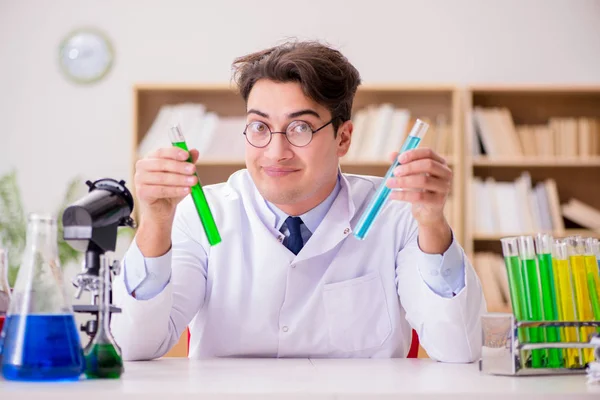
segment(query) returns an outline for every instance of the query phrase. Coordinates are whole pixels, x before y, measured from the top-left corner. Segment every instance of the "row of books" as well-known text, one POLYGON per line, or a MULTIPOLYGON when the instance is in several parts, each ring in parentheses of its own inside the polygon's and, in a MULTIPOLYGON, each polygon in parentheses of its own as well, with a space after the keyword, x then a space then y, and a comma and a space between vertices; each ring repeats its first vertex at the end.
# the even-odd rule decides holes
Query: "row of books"
POLYGON ((570 118, 554 117, 549 119, 547 124, 527 125, 515 125, 510 111, 506 108, 495 107, 491 108, 475 107, 472 115, 475 137, 474 155, 484 154, 491 157, 518 157, 529 156, 552 157, 587 157, 600 155, 600 120, 589 118, 570 118))
POLYGON ((509 285, 505 263, 503 258, 500 254, 489 252, 478 252, 473 255, 473 267, 481 283, 483 293, 487 306, 488 312, 510 312, 511 308, 509 285))
MULTIPOLYGON (((245 140, 242 136, 246 122, 246 117, 224 117, 206 109, 206 105, 194 103, 183 103, 162 106, 148 131, 143 137, 138 147, 138 157, 142 158, 159 148, 170 145, 168 134, 170 128, 175 124, 180 125, 189 147, 198 149, 204 161, 238 161, 244 159, 245 140)), ((370 106, 357 112, 353 119, 354 125, 352 144, 348 154, 343 158, 343 162, 358 162, 389 161, 389 154, 399 150, 415 121, 409 110, 396 108, 390 104, 370 106)), ((443 116, 439 116, 434 122, 424 118, 420 118, 431 125, 420 146, 431 147, 440 154, 452 154, 452 140, 451 127, 443 116)))
POLYGON ((188 147, 198 149, 204 161, 224 160, 231 161, 239 161, 244 159, 245 141, 243 134, 246 122, 246 117, 222 117, 213 112, 206 109, 205 105, 194 103, 184 103, 172 105, 163 105, 160 109, 150 128, 141 141, 138 147, 138 157, 142 158, 159 148, 171 145, 168 134, 171 127, 178 123, 186 139, 188 147))
MULTIPOLYGON (((390 153, 400 150, 405 139, 414 125, 416 118, 409 109, 398 108, 391 104, 384 103, 377 105, 371 105, 357 111, 352 118, 354 128, 352 138, 352 144, 344 160, 348 162, 361 162, 388 161, 390 153)), ((452 154, 453 147, 451 126, 444 115, 438 115, 434 121, 426 117, 417 117, 430 125, 420 145, 422 147, 429 147, 443 155, 452 154)))
POLYGON ((563 232, 565 228, 563 217, 568 219, 585 228, 600 231, 600 211, 578 199, 572 198, 564 204, 560 204, 556 182, 552 179, 538 182, 534 185, 529 172, 523 172, 514 182, 500 182, 491 177, 485 179, 474 177, 471 184, 474 208, 473 228, 476 235, 497 235, 533 232, 539 231, 550 232, 563 232))

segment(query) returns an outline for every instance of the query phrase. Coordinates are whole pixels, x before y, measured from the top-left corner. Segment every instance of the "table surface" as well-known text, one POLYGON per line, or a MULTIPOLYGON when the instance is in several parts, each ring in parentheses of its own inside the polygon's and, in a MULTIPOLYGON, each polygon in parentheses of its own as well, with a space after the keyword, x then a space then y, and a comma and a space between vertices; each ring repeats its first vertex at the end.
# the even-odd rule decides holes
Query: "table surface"
POLYGON ((198 360, 165 358, 153 361, 125 363, 125 372, 119 380, 88 380, 84 378, 75 382, 52 382, 48 383, 0 381, 0 398, 5 399, 113 400, 134 398, 147 400, 154 399, 272 399, 276 398, 309 399, 483 399, 600 399, 600 384, 586 384, 586 375, 531 377, 511 377, 487 375, 480 372, 476 364, 445 364, 426 359, 348 359, 220 359, 198 360))

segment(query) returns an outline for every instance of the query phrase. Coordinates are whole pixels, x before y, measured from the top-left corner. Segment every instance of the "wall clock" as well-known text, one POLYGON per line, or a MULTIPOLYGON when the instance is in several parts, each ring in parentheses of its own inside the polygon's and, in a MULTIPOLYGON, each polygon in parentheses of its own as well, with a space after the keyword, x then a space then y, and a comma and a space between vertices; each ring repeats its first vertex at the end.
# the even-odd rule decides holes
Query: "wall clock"
POLYGON ((93 29, 81 29, 70 33, 65 38, 60 45, 59 56, 59 61, 61 69, 68 79, 76 83, 87 84, 100 81, 110 70, 113 64, 114 54, 113 48, 108 38, 100 31, 93 29))

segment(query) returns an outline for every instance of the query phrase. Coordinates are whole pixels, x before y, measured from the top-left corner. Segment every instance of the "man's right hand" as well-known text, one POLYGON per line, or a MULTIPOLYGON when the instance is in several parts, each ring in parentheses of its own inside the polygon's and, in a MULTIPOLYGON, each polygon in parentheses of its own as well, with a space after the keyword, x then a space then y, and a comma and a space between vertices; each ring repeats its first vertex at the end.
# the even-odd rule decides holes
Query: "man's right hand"
POLYGON ((189 153, 174 146, 158 149, 147 157, 137 161, 134 179, 137 201, 140 211, 141 220, 136 237, 137 244, 145 257, 154 257, 162 255, 168 251, 171 243, 170 238, 171 230, 177 204, 190 192, 190 187, 197 183, 195 162, 199 159, 197 150, 192 149, 189 153), (191 154, 191 162, 186 162, 191 154))

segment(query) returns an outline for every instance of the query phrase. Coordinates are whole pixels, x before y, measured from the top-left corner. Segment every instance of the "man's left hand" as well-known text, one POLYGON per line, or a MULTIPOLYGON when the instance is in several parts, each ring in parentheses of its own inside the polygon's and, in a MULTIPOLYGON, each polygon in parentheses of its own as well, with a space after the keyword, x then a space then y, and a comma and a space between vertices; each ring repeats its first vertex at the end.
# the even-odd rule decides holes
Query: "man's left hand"
POLYGON ((444 206, 452 186, 452 172, 445 159, 429 148, 418 148, 399 155, 395 154, 400 164, 394 171, 394 177, 387 180, 387 186, 392 189, 403 189, 401 190, 393 190, 390 194, 390 199, 405 201, 412 204, 412 213, 421 228, 433 227, 437 225, 446 223, 444 216, 444 206))

